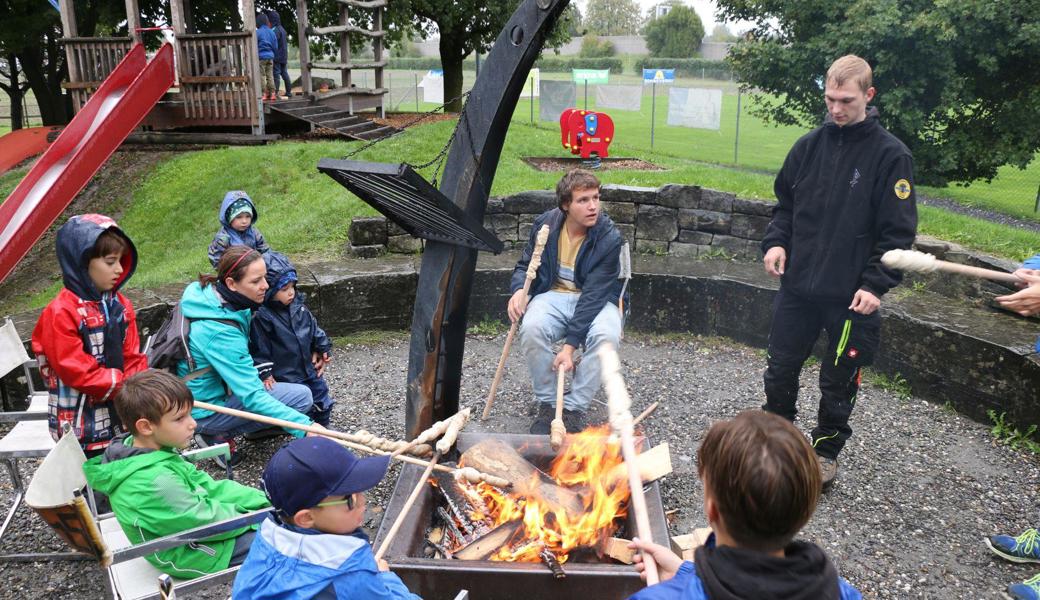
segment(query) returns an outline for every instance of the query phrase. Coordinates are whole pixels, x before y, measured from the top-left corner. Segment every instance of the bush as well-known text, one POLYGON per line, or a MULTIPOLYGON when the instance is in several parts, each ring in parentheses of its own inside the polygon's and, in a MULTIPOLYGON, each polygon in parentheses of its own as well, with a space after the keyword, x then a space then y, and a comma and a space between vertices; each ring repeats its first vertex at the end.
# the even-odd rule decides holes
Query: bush
MULTIPOLYGON (((441 62, 438 57, 422 57, 418 58, 404 57, 396 57, 388 59, 387 69, 400 70, 411 70, 415 71, 438 70, 442 68, 441 62)), ((466 59, 463 63, 463 70, 468 71, 475 71, 475 59, 466 59)))
POLYGON ((664 16, 653 20, 644 28, 643 33, 647 46, 652 56, 659 57, 690 57, 694 55, 700 46, 704 33, 703 25, 697 13, 690 7, 683 5, 676 5, 664 16))
POLYGON ((579 54, 580 58, 601 58, 614 56, 616 52, 614 45, 608 40, 602 39, 594 35, 587 35, 583 37, 581 47, 579 54))
POLYGON ((640 70, 645 69, 675 69, 676 76, 693 77, 728 80, 732 78, 732 74, 726 62, 721 60, 713 60, 698 58, 657 58, 647 57, 636 60, 635 67, 640 70))
POLYGON ((538 60, 534 66, 545 72, 568 72, 574 69, 608 69, 615 74, 621 74, 623 69, 623 64, 621 60, 616 58, 580 58, 546 57, 538 60))

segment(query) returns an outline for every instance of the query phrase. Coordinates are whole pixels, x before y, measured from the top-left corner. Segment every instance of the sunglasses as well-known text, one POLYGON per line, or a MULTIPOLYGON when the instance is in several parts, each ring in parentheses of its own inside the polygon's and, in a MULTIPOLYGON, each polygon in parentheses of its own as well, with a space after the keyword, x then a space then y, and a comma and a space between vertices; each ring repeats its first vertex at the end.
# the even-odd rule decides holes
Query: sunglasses
POLYGON ((352 510, 355 504, 354 499, 354 494, 350 494, 341 500, 331 501, 318 503, 316 506, 319 507, 325 507, 341 505, 347 505, 348 510, 352 510))

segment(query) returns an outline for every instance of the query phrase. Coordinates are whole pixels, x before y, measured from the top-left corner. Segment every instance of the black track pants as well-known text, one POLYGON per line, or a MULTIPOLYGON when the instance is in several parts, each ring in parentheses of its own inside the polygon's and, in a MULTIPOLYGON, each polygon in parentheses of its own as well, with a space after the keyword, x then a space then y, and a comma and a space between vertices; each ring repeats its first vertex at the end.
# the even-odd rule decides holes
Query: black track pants
POLYGON ((861 315, 848 310, 846 303, 827 303, 808 300, 784 291, 782 287, 774 302, 774 312, 769 339, 767 368, 764 378, 766 401, 763 409, 793 421, 797 414, 797 397, 800 373, 822 329, 828 333, 828 349, 822 361, 819 381, 821 397, 817 423, 811 435, 816 454, 829 458, 836 458, 853 431, 848 423, 855 402, 861 378, 861 368, 872 363, 880 342, 880 314, 861 315))

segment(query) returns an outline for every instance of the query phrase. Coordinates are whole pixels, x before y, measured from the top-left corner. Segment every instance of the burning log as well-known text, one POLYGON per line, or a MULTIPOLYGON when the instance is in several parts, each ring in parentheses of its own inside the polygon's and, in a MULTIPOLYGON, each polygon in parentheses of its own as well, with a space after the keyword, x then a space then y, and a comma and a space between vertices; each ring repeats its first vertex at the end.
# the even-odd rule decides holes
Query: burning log
POLYGON ((486 560, 501 547, 507 544, 522 525, 522 520, 512 520, 504 523, 493 529, 484 535, 477 538, 453 553, 453 557, 464 560, 486 560))
POLYGON ((608 556, 613 559, 626 564, 633 564, 634 560, 635 550, 628 547, 630 540, 613 537, 604 539, 601 547, 596 549, 598 554, 608 556))
POLYGON ((500 440, 486 439, 472 446, 463 453, 461 462, 466 465, 475 467, 481 471, 496 475, 512 482, 514 487, 513 492, 521 496, 538 496, 551 504, 564 510, 570 515, 579 515, 585 510, 579 495, 574 491, 545 480, 537 468, 521 456, 518 451, 500 440))
POLYGON ((566 577, 566 573, 564 570, 562 565, 551 551, 542 544, 539 552, 539 556, 548 567, 552 573, 555 579, 562 579, 566 577))

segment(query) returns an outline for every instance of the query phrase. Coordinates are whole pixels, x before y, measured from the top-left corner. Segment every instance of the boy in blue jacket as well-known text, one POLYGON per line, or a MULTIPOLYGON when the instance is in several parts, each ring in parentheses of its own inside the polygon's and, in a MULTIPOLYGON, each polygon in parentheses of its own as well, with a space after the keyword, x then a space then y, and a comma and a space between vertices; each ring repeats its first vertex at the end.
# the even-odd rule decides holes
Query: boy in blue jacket
MULTIPOLYGON (((812 516, 821 492, 820 473, 815 454, 805 437, 786 419, 761 410, 745 411, 732 420, 714 423, 698 449, 698 471, 704 485, 704 511, 713 531, 706 544, 696 550, 694 562, 683 561, 664 546, 634 540, 631 546, 654 556, 662 582, 635 593, 629 600, 861 600, 861 594, 840 577, 824 551, 814 544, 792 539, 812 516)), ((636 565, 645 580, 645 565, 637 552, 636 565)))
POLYGON ((263 522, 250 551, 233 585, 232 600, 363 600, 386 599, 421 600, 409 591, 383 560, 376 561, 367 536, 361 530, 366 504, 363 492, 376 486, 386 474, 390 460, 388 455, 357 458, 347 449, 327 438, 313 437, 296 440, 277 451, 262 474, 262 485, 275 509, 275 516, 263 522))
POLYGON ((245 191, 228 191, 223 200, 218 215, 221 227, 215 235, 208 249, 208 258, 215 269, 221 257, 229 247, 237 245, 252 248, 263 254, 269 252, 270 248, 261 232, 254 226, 258 218, 258 213, 254 203, 245 191))
POLYGON ((278 45, 276 34, 271 28, 268 16, 263 12, 259 12, 256 16, 256 34, 259 62, 262 73, 262 92, 264 101, 276 100, 273 73, 274 60, 278 45))
POLYGON ((272 251, 264 255, 267 270, 266 277, 269 287, 263 304, 254 316, 250 330, 250 352, 265 387, 270 390, 277 381, 306 385, 311 390, 314 403, 308 416, 323 426, 328 426, 334 401, 329 394, 329 388, 322 374, 330 360, 331 341, 307 307, 304 294, 296 292, 297 273, 290 261, 283 254, 272 251))

